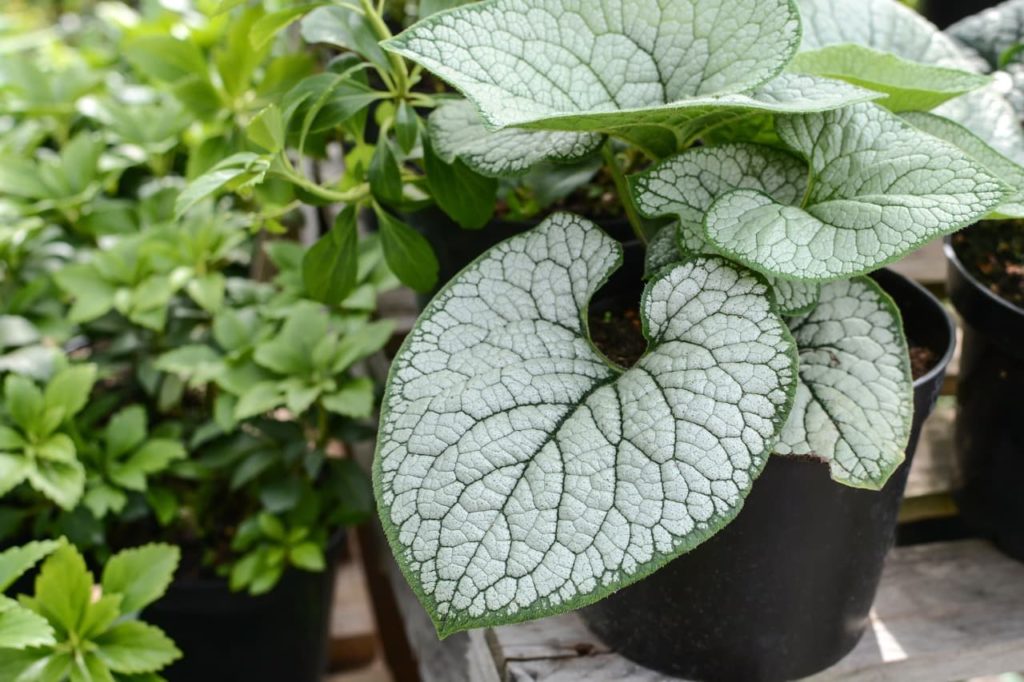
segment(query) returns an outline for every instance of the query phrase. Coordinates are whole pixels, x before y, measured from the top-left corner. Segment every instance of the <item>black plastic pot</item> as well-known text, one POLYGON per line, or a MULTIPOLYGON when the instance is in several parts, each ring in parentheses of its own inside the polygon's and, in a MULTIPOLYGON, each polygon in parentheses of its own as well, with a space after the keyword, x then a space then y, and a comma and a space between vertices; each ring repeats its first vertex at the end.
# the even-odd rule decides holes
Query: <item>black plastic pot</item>
POLYGON ((962 487, 956 499, 965 523, 975 531, 992 539, 1003 551, 1024 561, 1024 495, 1021 491, 1021 482, 1024 478, 1024 310, 1002 299, 977 280, 960 261, 951 243, 947 240, 948 282, 950 298, 963 319, 963 335, 957 395, 958 409, 954 441, 962 477, 962 487))
POLYGON ((920 12, 941 29, 944 29, 959 20, 999 4, 1004 0, 921 0, 920 12))
POLYGON ((736 519, 710 540, 645 579, 584 610, 584 617, 596 634, 622 654, 650 668, 695 680, 756 682, 798 679, 829 667, 850 651, 862 636, 881 575, 885 556, 893 542, 899 506, 923 421, 934 407, 955 342, 953 323, 940 303, 923 288, 890 271, 879 271, 874 277, 897 300, 913 343, 933 349, 943 360, 914 384, 915 415, 906 460, 880 492, 853 489, 831 481, 827 465, 809 458, 772 457, 736 519))
POLYGON ((278 585, 267 594, 258 596, 231 592, 224 580, 186 579, 174 581, 164 597, 145 610, 143 619, 163 629, 176 643, 185 656, 162 673, 171 682, 321 682, 327 667, 329 629, 336 568, 346 540, 343 532, 332 538, 327 551, 327 570, 317 573, 294 569, 287 570, 278 585))

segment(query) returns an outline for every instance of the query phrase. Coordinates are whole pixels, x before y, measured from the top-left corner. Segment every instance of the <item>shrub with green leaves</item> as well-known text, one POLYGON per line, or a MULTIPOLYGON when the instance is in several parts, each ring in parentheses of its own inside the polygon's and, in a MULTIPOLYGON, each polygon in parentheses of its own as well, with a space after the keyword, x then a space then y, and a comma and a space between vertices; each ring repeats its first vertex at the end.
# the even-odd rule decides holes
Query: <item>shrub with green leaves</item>
MULTIPOLYGON (((272 113, 261 113, 320 67, 312 56, 282 35, 278 3, 197 3, 193 5, 104 3, 60 20, 61 32, 50 30, 58 11, 48 6, 7 9, 0 24, 0 365, 0 543, 5 546, 64 535, 96 566, 143 538, 178 544, 192 571, 255 593, 270 591, 288 568, 316 571, 328 568, 327 553, 342 527, 363 521, 373 510, 369 478, 351 460, 346 443, 373 437, 365 419, 373 412, 380 390, 359 367, 389 339, 392 325, 375 319, 377 294, 396 285, 379 235, 358 235, 354 211, 343 212, 329 238, 310 249, 298 239, 318 230, 320 217, 301 214, 306 180, 236 174, 228 167, 258 156, 250 169, 258 172, 276 130, 272 113), (326 266, 304 271, 304 261, 326 266)), ((316 130, 320 154, 341 120, 316 130)), ((111 666, 117 679, 133 677, 111 666)))
POLYGON ((622 248, 589 220, 562 212, 492 249, 445 286, 427 308, 396 357, 384 399, 374 477, 381 520, 403 571, 443 635, 467 628, 539 617, 589 604, 645 576, 705 541, 736 517, 770 456, 815 457, 844 485, 878 491, 903 461, 914 411, 908 343, 895 302, 866 274, 933 240, 989 216, 1019 215, 1021 127, 1005 125, 1010 106, 968 52, 895 0, 651 1, 486 0, 431 16, 381 45, 390 60, 402 55, 460 90, 466 101, 448 102, 431 116, 435 153, 485 175, 522 174, 539 163, 577 158, 599 148, 639 241, 647 245, 646 286, 638 306, 648 350, 630 367, 613 362, 590 340, 587 315, 590 299, 622 261, 622 248), (641 155, 643 172, 626 175, 641 155))
POLYGON ((163 631, 138 619, 141 610, 164 595, 179 562, 179 549, 166 545, 152 544, 118 553, 107 561, 98 584, 75 546, 59 540, 28 543, 0 553, 0 588, 5 592, 16 580, 43 560, 34 581, 33 595, 0 596, 0 676, 12 682, 62 682, 68 680, 163 680, 157 673, 182 655, 163 631))

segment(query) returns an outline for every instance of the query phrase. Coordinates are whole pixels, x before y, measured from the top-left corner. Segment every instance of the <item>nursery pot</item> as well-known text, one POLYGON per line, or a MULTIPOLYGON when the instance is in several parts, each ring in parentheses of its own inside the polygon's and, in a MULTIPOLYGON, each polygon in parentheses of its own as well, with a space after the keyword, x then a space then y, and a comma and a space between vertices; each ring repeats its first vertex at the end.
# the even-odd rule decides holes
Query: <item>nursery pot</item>
POLYGON ((277 586, 265 595, 252 596, 244 592, 231 592, 225 580, 204 578, 175 580, 163 598, 146 609, 143 619, 160 627, 175 641, 184 657, 161 673, 171 682, 321 682, 327 667, 330 618, 336 570, 345 542, 345 532, 338 532, 326 549, 327 569, 318 573, 291 568, 287 569, 277 586))
POLYGON ((965 523, 975 531, 992 538, 1003 551, 1024 561, 1024 496, 1021 492, 1021 482, 1024 478, 1024 329, 1024 310, 1001 298, 976 279, 959 258, 949 240, 945 248, 948 261, 948 283, 950 298, 963 319, 963 337, 957 395, 958 405, 954 442, 962 478, 957 501, 965 523))
POLYGON ((831 481, 827 464, 808 458, 772 456, 736 519, 708 541, 648 577, 582 611, 586 622, 608 645, 642 665, 691 680, 753 682, 791 680, 813 674, 837 662, 853 648, 863 634, 882 571, 884 559, 893 542, 899 508, 922 423, 934 407, 954 345, 954 325, 940 303, 924 289, 891 271, 880 271, 873 276, 892 295, 901 309, 911 343, 932 349, 942 361, 914 384, 915 414, 905 461, 880 492, 854 489, 831 481))

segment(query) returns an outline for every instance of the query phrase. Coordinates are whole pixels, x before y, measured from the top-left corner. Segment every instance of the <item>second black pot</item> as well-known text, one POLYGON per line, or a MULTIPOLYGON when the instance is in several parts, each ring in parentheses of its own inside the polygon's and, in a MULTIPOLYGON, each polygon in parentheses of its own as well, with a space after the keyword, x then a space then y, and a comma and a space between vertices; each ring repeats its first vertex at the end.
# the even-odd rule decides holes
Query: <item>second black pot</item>
POLYGON ((161 673, 171 682, 321 682, 327 666, 329 628, 336 570, 345 539, 344 533, 338 533, 327 548, 327 570, 317 573, 294 569, 286 570, 279 584, 268 593, 260 596, 231 592, 225 580, 183 579, 172 583, 165 596, 145 610, 143 619, 161 628, 174 640, 185 656, 161 673))
POLYGON ((874 276, 899 304, 912 343, 932 349, 943 360, 914 384, 915 416, 905 461, 880 492, 853 489, 832 481, 826 464, 806 458, 771 457, 737 518, 706 543, 639 582, 582 611, 585 619, 595 632, 620 653, 648 667, 694 680, 756 682, 790 680, 813 674, 837 662, 855 646, 864 631, 886 555, 893 542, 898 511, 922 423, 934 407, 954 345, 954 326, 940 303, 925 290, 893 272, 881 271, 874 276))
POLYGON ((982 284, 963 266, 951 243, 947 241, 948 283, 950 298, 963 319, 963 336, 957 394, 958 408, 954 444, 961 473, 962 486, 956 498, 965 523, 973 530, 992 539, 1005 552, 1024 561, 1024 496, 1021 492, 1021 482, 1024 478, 1024 311, 999 297, 982 284))

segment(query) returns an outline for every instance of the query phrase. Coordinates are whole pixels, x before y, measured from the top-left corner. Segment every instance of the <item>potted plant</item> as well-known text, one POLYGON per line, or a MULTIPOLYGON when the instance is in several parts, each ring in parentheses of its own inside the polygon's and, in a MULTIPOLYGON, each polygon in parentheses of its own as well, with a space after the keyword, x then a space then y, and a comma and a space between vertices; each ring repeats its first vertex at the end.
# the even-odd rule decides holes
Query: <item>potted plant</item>
POLYGON ((999 165, 965 150, 975 137, 946 141, 918 125, 949 122, 979 97, 997 104, 976 115, 987 122, 1006 107, 956 44, 897 2, 756 2, 647 4, 553 0, 486 0, 427 18, 383 46, 428 68, 461 91, 481 117, 475 135, 518 135, 515 147, 499 147, 507 162, 527 163, 574 148, 550 140, 601 137, 602 153, 645 254, 626 252, 623 278, 608 280, 624 258, 621 246, 589 221, 564 212, 492 249, 450 282, 430 303, 394 360, 383 404, 374 473, 378 510, 399 565, 443 636, 462 629, 527 620, 582 607, 588 623, 622 653, 659 670, 697 679, 794 679, 825 668, 851 649, 863 631, 894 526, 917 431, 933 403, 953 344, 951 323, 935 299, 891 272, 873 272, 927 241, 966 227, 1011 197, 999 165), (621 163, 638 150, 647 160, 647 170, 626 178, 621 163), (913 371, 908 345, 932 359, 913 371), (675 222, 655 232, 648 219, 664 215, 675 222))
POLYGON ((182 654, 160 629, 138 619, 140 610, 162 597, 178 564, 178 549, 166 545, 152 544, 123 551, 111 557, 103 568, 101 583, 96 583, 81 553, 70 543, 52 540, 32 542, 0 552, 0 588, 6 592, 45 558, 35 578, 34 593, 18 595, 18 600, 0 594, 0 673, 11 682, 134 679, 163 680, 157 673, 182 654))
POLYGON ((181 548, 182 567, 161 603, 147 606, 145 617, 171 633, 187 656, 166 670, 171 678, 319 679, 324 668, 334 570, 344 545, 344 528, 368 516, 373 503, 368 478, 349 458, 346 444, 373 435, 364 424, 376 404, 378 387, 354 367, 389 339, 392 325, 373 319, 377 293, 395 285, 377 236, 356 241, 354 217, 344 212, 327 238, 308 248, 292 240, 299 202, 290 184, 237 176, 225 180, 239 195, 219 203, 186 180, 255 145, 245 131, 252 118, 313 66, 309 56, 277 53, 266 44, 251 52, 253 25, 269 13, 258 7, 240 9, 235 21, 197 13, 184 17, 156 6, 108 13, 98 32, 95 18, 83 17, 84 35, 71 34, 65 47, 75 64, 77 43, 97 40, 92 60, 88 91, 72 90, 52 123, 35 127, 38 112, 19 103, 43 97, 31 89, 62 78, 60 66, 42 64, 34 45, 4 61, 5 70, 45 74, 0 91, 0 105, 13 121, 0 137, 3 158, 0 248, 2 398, 0 405, 0 543, 5 546, 65 536, 97 567, 119 550, 156 538, 181 548), (302 276, 305 259, 323 265, 315 278, 302 276), (123 77, 122 54, 141 75, 138 80, 123 77), (333 259, 334 247, 352 240, 344 259, 333 259), (187 18, 188 29, 165 31, 187 18))
MULTIPOLYGON (((1024 559, 1024 535, 1021 531, 1024 507, 1009 480, 1020 470, 1020 453, 1024 447, 1024 440, 1016 426, 1022 411, 1014 389, 1024 370, 1024 356, 1020 341, 1024 336, 1024 233, 1021 226, 1022 207, 1018 205, 983 222, 971 230, 954 236, 946 243, 950 297, 965 323, 957 394, 958 402, 955 442, 962 478, 962 489, 957 499, 963 516, 976 529, 994 539, 999 548, 1020 559, 1024 559)), ((1024 6, 1014 0, 956 23, 946 32, 983 59, 987 68, 1002 84, 1019 115, 1008 123, 1007 130, 1020 137, 1024 76, 1019 46, 1023 36, 1018 19, 1024 6)), ((1017 172, 1013 185, 1018 188, 1024 186, 1024 176, 1017 172)), ((1024 161, 1024 152, 1018 150, 1013 160, 1024 161)))

